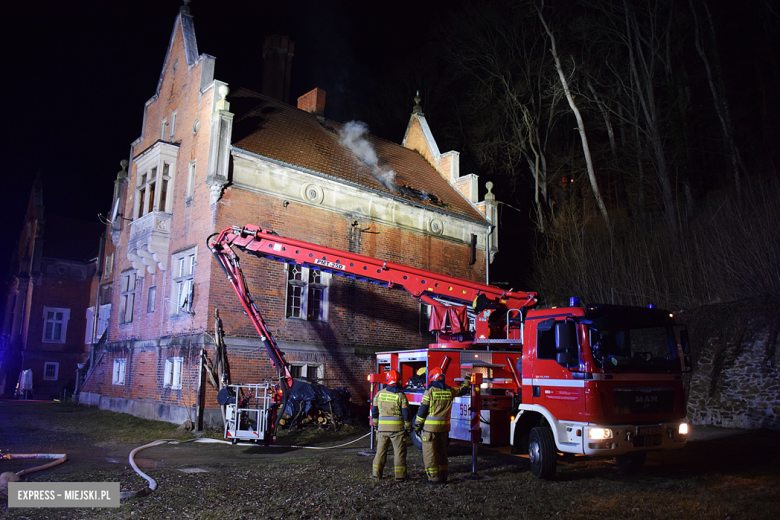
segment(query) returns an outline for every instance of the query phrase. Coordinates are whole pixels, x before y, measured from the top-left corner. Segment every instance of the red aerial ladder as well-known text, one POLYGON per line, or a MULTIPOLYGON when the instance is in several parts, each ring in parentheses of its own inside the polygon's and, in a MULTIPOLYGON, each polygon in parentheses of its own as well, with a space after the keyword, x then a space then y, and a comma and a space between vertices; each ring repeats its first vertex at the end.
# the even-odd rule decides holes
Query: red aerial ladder
MULTIPOLYGON (((445 313, 447 307, 473 305, 478 313, 486 309, 508 313, 508 321, 521 320, 520 314, 536 304, 536 293, 504 290, 498 287, 399 264, 281 236, 253 225, 231 227, 209 237, 208 245, 222 267, 262 338, 266 344, 275 366, 280 358, 280 354, 246 288, 234 248, 268 259, 301 265, 335 275, 363 281, 393 289, 403 289, 413 297, 438 309, 441 328, 431 330, 442 335, 440 345, 484 343, 493 339, 506 340, 512 329, 504 324, 497 335, 496 319, 477 321, 472 339, 468 336, 461 311, 445 313)), ((286 379, 290 374, 279 374, 286 379)))
POLYGON ((293 381, 284 357, 250 293, 235 249, 273 260, 301 265, 335 275, 363 281, 393 289, 401 289, 433 308, 432 329, 437 335, 437 343, 431 347, 448 348, 466 348, 474 343, 505 342, 513 338, 516 344, 520 341, 520 327, 511 325, 522 323, 522 313, 537 302, 535 293, 509 291, 493 286, 335 249, 281 236, 253 225, 231 227, 209 237, 206 243, 218 261, 267 350, 271 362, 278 372, 284 403, 293 381), (474 333, 469 333, 465 305, 474 305, 479 312, 489 309, 484 318, 476 320, 474 333), (497 311, 505 320, 488 319, 487 315, 497 311))
POLYGON ((429 329, 436 334, 436 342, 427 348, 377 353, 377 373, 368 377, 372 383, 382 383, 381 371, 398 370, 411 407, 419 405, 425 382, 423 375, 431 367, 441 368, 449 385, 457 381, 465 371, 477 374, 484 392, 475 391, 477 402, 466 396, 457 398, 452 409, 450 437, 489 444, 510 444, 515 452, 529 454, 532 472, 540 478, 551 478, 555 472, 557 453, 615 458, 626 467, 641 466, 648 451, 683 448, 688 434, 682 373, 690 368, 688 332, 676 323, 669 312, 654 308, 593 304, 585 306, 572 302, 568 308, 534 309, 536 293, 514 291, 284 237, 252 225, 227 228, 207 239, 208 246, 222 267, 267 350, 279 376, 284 409, 293 380, 285 360, 250 294, 235 249, 259 256, 407 292, 433 309, 429 329))

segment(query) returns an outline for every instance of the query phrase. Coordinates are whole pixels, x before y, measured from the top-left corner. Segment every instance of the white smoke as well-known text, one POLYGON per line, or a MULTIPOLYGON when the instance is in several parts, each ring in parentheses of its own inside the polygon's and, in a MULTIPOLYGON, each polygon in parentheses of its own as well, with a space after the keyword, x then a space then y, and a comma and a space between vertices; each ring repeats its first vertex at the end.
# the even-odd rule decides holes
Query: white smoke
POLYGON ((374 148, 371 144, 365 137, 368 132, 368 128, 365 123, 358 121, 352 121, 345 123, 339 132, 339 143, 354 153, 362 161, 371 167, 373 176, 387 189, 394 192, 398 190, 395 181, 395 172, 392 170, 385 170, 380 167, 378 163, 378 157, 374 148))

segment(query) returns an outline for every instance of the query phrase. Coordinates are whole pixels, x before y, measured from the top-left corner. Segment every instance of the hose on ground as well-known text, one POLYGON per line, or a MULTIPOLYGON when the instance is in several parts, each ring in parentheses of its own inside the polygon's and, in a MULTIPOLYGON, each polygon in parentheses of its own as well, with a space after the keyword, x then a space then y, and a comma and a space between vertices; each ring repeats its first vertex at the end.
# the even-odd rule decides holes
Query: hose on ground
MULTIPOLYGON (((176 444, 189 442, 204 443, 219 443, 232 445, 232 442, 223 440, 206 438, 199 438, 182 441, 171 439, 161 439, 132 450, 129 456, 129 462, 134 471, 149 483, 144 489, 138 491, 124 492, 120 492, 120 499, 141 497, 153 493, 157 487, 156 481, 140 470, 134 460, 136 454, 145 449, 167 443, 176 444)), ((266 447, 308 449, 322 450, 342 448, 368 437, 371 433, 368 434, 343 444, 332 446, 322 447, 295 445, 270 445, 266 447)))
POLYGON ((16 475, 20 477, 27 474, 45 469, 61 464, 67 460, 66 454, 5 454, 0 457, 3 460, 26 459, 57 459, 52 462, 31 468, 25 469, 15 473, 16 475))

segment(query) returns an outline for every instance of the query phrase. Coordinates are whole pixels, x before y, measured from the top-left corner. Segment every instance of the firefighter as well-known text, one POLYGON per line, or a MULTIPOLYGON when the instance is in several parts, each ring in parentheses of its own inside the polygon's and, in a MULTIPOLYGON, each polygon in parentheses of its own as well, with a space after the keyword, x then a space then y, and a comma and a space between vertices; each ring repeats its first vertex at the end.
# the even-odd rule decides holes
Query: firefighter
POLYGON ((399 382, 400 376, 396 370, 390 370, 386 375, 387 386, 376 394, 373 401, 372 414, 374 425, 377 425, 377 447, 373 465, 372 478, 381 479, 387 456, 389 446, 392 442, 394 456, 394 473, 396 482, 402 482, 408 480, 406 462, 407 448, 406 444, 411 432, 411 418, 409 410, 407 397, 400 387, 399 382))
POLYGON ((418 413, 415 419, 415 431, 422 439, 424 462, 428 485, 438 485, 447 483, 448 475, 448 460, 446 451, 449 435, 451 410, 454 398, 468 393, 471 380, 471 374, 467 374, 463 384, 458 388, 451 388, 445 384, 443 371, 439 368, 434 368, 430 371, 429 384, 422 398, 418 413))

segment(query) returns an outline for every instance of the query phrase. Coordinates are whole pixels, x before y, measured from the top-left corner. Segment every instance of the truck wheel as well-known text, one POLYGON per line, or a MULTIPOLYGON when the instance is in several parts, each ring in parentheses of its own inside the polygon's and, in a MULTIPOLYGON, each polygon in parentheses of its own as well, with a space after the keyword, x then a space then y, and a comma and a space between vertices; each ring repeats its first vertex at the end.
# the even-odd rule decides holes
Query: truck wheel
POLYGON ((557 460, 556 461, 557 453, 554 439, 551 429, 544 427, 535 427, 530 432, 528 450, 532 474, 538 478, 548 480, 552 478, 556 472, 557 460))
POLYGON ((632 452, 621 455, 615 457, 617 463, 620 468, 627 472, 633 472, 641 469, 644 465, 646 460, 647 452, 641 451, 637 452, 632 452))
POLYGON ((411 438, 413 446, 419 451, 422 451, 422 440, 420 435, 418 435, 416 431, 412 430, 411 434, 411 438))

